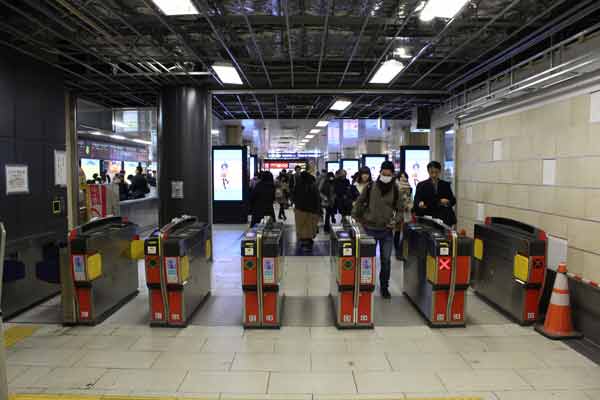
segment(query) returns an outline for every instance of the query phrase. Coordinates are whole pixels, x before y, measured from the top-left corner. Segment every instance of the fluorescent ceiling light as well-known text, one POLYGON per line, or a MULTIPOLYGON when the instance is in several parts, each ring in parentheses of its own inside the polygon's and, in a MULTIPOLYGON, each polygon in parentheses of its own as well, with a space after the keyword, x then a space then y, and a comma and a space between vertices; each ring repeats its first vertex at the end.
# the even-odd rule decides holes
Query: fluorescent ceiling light
POLYGON ((198 11, 191 1, 192 0, 152 0, 157 7, 160 8, 163 13, 167 15, 183 15, 198 14, 198 11))
POLYGON ((374 75, 371 79, 369 83, 374 84, 387 84, 391 82, 404 68, 404 64, 394 59, 390 59, 382 63, 374 75))
POLYGON ((348 100, 337 100, 331 107, 330 109, 336 111, 342 111, 349 107, 350 106, 352 102, 348 100))
POLYGON ((402 59, 408 59, 412 58, 412 55, 410 55, 406 47, 400 47, 396 49, 395 49, 393 53, 394 55, 395 56, 402 59))
POLYGON ((117 140, 122 140, 127 139, 123 136, 119 135, 111 135, 110 137, 117 140))
POLYGON ((305 136, 305 139, 311 139, 315 137, 315 135, 309 134, 305 136))
POLYGON ((218 63, 212 65, 212 68, 223 83, 230 84, 242 85, 243 83, 237 71, 231 64, 218 63))
POLYGON ((320 129, 313 129, 309 131, 311 132, 309 133, 314 134, 318 134, 320 131, 320 129))
POLYGON ((301 143, 307 143, 311 140, 307 139, 303 139, 302 138, 301 143))
POLYGON ((153 143, 150 141, 139 139, 133 139, 133 143, 134 142, 142 144, 150 145, 153 143))
POLYGON ((420 19, 423 21, 430 21, 436 17, 443 18, 453 18, 463 7, 469 0, 429 0, 428 2, 420 14, 420 19))
POLYGON ((221 132, 220 131, 216 129, 212 129, 211 132, 213 135, 217 135, 221 132))
POLYGON ((101 132, 97 131, 92 131, 88 133, 95 136, 103 136, 103 134, 101 132))
POLYGON ((329 123, 329 121, 326 120, 320 121, 315 125, 320 128, 327 127, 327 126, 329 123))

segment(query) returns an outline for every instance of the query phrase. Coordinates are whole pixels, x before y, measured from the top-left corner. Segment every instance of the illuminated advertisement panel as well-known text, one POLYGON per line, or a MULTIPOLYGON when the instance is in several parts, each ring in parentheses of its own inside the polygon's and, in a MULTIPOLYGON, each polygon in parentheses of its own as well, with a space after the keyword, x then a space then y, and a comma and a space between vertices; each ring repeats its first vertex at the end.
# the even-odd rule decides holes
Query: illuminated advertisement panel
POLYGON ((340 166, 339 162, 335 161, 328 161, 327 164, 327 171, 330 172, 334 173, 338 171, 340 167, 340 166))
POLYGON ((371 175, 375 180, 379 175, 380 169, 383 162, 387 160, 387 158, 384 154, 380 156, 364 156, 364 166, 368 167, 371 171, 371 175))
POLYGON ((408 175, 409 179, 409 183, 413 190, 413 196, 416 191, 416 187, 419 182, 426 180, 429 178, 427 170, 427 165, 430 160, 430 153, 429 149, 406 149, 403 151, 404 155, 404 161, 405 171, 408 175))
POLYGON ((358 137, 358 120, 352 120, 347 119, 343 120, 343 135, 344 139, 357 139, 358 137))
POLYGON ((83 170, 85 174, 86 178, 86 180, 91 180, 94 174, 100 174, 100 160, 94 159, 81 158, 81 167, 83 170))
POLYGON ((241 149, 214 149, 213 156, 213 175, 214 197, 214 201, 243 201, 243 154, 241 149))
POLYGON ((342 169, 346 170, 347 175, 346 175, 349 180, 352 180, 353 175, 357 173, 359 169, 359 160, 355 159, 343 159, 342 162, 342 169))

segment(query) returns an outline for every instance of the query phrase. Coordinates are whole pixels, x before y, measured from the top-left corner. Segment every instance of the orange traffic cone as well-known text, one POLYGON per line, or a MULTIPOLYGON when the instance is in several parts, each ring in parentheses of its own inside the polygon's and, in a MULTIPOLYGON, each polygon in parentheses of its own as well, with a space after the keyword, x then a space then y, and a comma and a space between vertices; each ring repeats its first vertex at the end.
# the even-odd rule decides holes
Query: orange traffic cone
POLYGON ((557 272, 548 310, 547 310, 545 323, 536 325, 535 330, 547 337, 555 340, 564 339, 581 338, 583 335, 579 332, 575 331, 572 322, 568 281, 566 274, 568 269, 565 264, 560 264, 557 272))

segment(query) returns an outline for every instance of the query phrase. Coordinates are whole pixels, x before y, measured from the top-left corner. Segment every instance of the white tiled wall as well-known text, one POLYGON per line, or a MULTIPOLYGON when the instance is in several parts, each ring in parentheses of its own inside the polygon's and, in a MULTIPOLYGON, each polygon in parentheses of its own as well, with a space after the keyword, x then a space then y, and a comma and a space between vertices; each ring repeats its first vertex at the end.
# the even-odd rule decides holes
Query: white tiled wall
POLYGON ((459 226, 471 234, 477 218, 478 204, 484 204, 486 215, 508 217, 538 226, 555 236, 567 239, 569 244, 568 265, 570 271, 582 274, 588 279, 600 281, 600 193, 600 123, 590 123, 590 95, 582 95, 538 107, 464 126, 458 131, 457 144, 457 181, 459 226), (554 182, 544 182, 544 160, 556 160, 554 182), (502 154, 499 160, 494 161, 494 154, 502 154), (472 133, 467 136, 467 129, 472 133))

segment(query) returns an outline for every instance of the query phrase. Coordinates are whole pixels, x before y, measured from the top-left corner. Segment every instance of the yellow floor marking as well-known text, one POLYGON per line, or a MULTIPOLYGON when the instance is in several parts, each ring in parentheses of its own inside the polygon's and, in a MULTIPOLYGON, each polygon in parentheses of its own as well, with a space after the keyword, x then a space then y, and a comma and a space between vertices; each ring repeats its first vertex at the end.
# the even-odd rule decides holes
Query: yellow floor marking
POLYGON ((33 325, 21 325, 19 326, 11 327, 4 332, 4 344, 6 348, 10 348, 17 343, 29 337, 35 333, 40 327, 33 325))
MULTIPOLYGON (((183 397, 155 396, 130 396, 108 395, 74 395, 70 394, 66 395, 52 394, 15 394, 9 396, 9 400, 176 400, 180 399, 191 400, 201 400, 201 398, 183 397)), ((480 397, 460 396, 454 396, 452 397, 414 397, 403 399, 404 400, 484 400, 480 397)))

